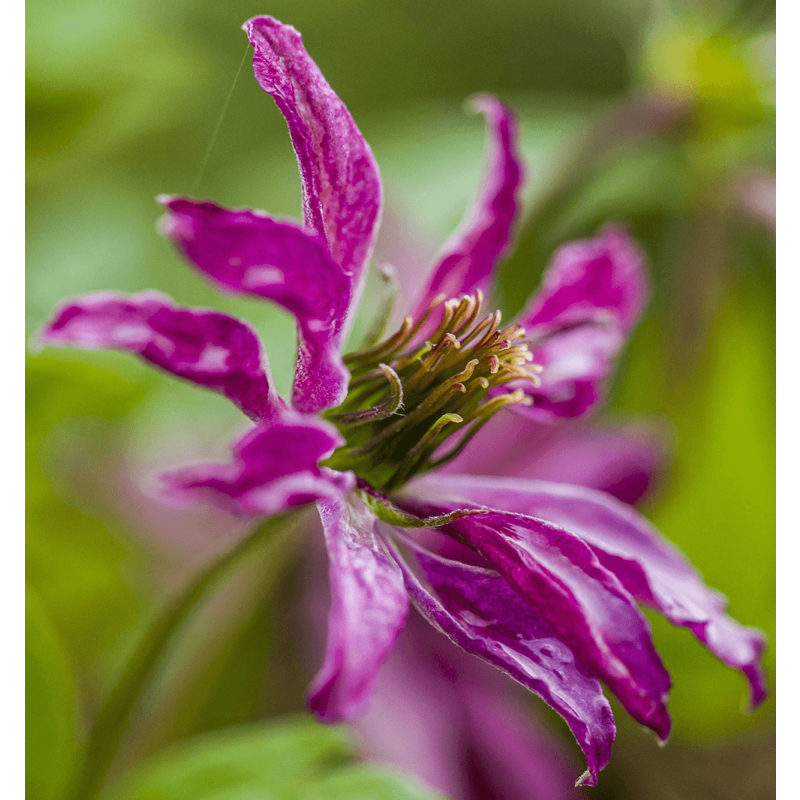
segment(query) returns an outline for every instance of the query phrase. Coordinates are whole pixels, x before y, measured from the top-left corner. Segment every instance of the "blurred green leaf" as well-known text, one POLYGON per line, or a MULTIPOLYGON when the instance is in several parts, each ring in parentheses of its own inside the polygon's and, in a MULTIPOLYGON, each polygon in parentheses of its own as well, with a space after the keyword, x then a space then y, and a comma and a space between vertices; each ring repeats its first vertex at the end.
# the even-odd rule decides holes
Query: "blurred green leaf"
POLYGON ((299 800, 432 800, 434 795, 407 782, 399 775, 357 765, 352 765, 338 770, 301 789, 297 796, 299 800))
POLYGON ((236 727, 194 738, 154 758, 125 779, 116 789, 106 796, 111 800, 255 800, 360 800, 432 800, 433 795, 405 783, 397 776, 350 763, 353 755, 343 729, 324 726, 306 718, 294 718, 269 725, 236 727))
MULTIPOLYGON (((95 442, 103 462, 110 464, 114 456, 106 447, 117 432, 118 421, 143 398, 143 387, 110 370, 91 367, 76 360, 41 356, 29 358, 26 385, 26 482, 27 498, 26 573, 76 664, 93 671, 99 666, 98 660, 112 643, 119 648, 121 635, 129 631, 139 612, 139 603, 126 574, 134 548, 115 530, 69 502, 69 491, 62 484, 63 465, 53 463, 66 458, 63 434, 91 420, 95 433, 106 433, 95 442)), ((77 456, 85 460, 87 452, 80 452, 77 456)))
POLYGON ((72 672, 65 651, 41 603, 33 590, 29 586, 26 591, 26 619, 25 688, 26 722, 25 730, 26 794, 28 800, 48 800, 56 796, 63 786, 69 771, 75 748, 75 692, 72 672))

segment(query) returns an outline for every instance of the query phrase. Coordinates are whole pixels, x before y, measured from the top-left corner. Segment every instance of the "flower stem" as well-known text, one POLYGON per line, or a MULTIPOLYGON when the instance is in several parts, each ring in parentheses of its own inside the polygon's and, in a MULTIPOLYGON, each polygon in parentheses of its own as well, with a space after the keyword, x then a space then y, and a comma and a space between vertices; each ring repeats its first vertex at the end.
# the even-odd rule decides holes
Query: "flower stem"
POLYGON ((289 533, 298 514, 285 514, 264 520, 247 536, 226 553, 201 571, 183 587, 148 628, 123 670, 99 712, 84 748, 71 789, 66 796, 68 800, 92 800, 101 790, 105 776, 112 763, 132 712, 153 674, 170 642, 205 596, 208 590, 223 577, 228 568, 269 537, 275 537, 270 544, 275 544, 289 533))

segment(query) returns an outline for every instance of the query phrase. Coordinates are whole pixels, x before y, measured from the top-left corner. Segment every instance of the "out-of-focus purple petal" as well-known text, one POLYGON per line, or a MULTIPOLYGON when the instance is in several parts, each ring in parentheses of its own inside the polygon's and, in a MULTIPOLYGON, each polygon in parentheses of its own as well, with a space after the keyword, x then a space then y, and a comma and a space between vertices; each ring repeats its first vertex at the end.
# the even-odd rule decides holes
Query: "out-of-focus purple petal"
POLYGON ((197 202, 184 198, 164 196, 158 199, 170 211, 161 222, 162 230, 197 268, 223 290, 270 299, 294 314, 298 325, 298 362, 293 393, 293 405, 299 410, 311 413, 341 403, 346 394, 349 375, 339 354, 345 318, 350 300, 351 280, 332 258, 323 237, 305 232, 297 223, 276 220, 259 211, 225 209, 211 202, 197 202))
POLYGON ((532 334, 543 328, 551 330, 589 321, 610 322, 624 333, 634 325, 649 299, 650 291, 642 255, 625 230, 615 226, 608 226, 594 239, 571 242, 559 248, 544 276, 539 290, 519 319, 532 334))
POLYGON ((376 517, 352 494, 348 499, 339 498, 319 502, 318 506, 324 529, 329 558, 331 605, 328 620, 328 639, 324 664, 310 687, 308 705, 323 722, 339 722, 363 711, 374 691, 379 668, 390 652, 406 618, 408 606, 408 597, 400 570, 387 553, 376 531, 376 517))
POLYGON ((225 395, 255 421, 271 420, 285 405, 272 386, 266 358, 255 333, 245 322, 215 311, 177 306, 165 295, 152 290, 133 295, 107 292, 92 293, 66 302, 58 308, 52 320, 41 331, 39 340, 45 344, 93 349, 111 348, 137 354, 145 360, 174 375, 225 395))
MULTIPOLYGON (((670 685, 670 679, 653 644, 649 625, 622 584, 579 536, 548 521, 516 513, 492 510, 486 514, 462 517, 448 526, 451 532, 478 551, 566 645, 591 673, 605 682, 633 717, 656 732, 663 741, 667 738, 671 722, 665 705, 670 685)), ((463 478, 465 487, 473 485, 477 479, 466 476, 437 476, 436 481, 414 483, 401 503, 421 516, 436 513, 449 513, 458 508, 480 507, 485 504, 472 501, 459 484, 459 478, 463 478), (453 491, 444 491, 445 482, 453 491)))
POLYGON ((499 506, 508 510, 548 520, 577 534, 593 549, 604 566, 615 574, 628 591, 637 599, 661 611, 674 624, 688 628, 727 665, 740 669, 750 683, 752 705, 757 707, 766 697, 764 678, 759 662, 765 643, 763 633, 741 625, 725 614, 727 603, 723 596, 707 587, 685 557, 669 543, 640 515, 628 506, 600 492, 572 485, 501 478, 477 478, 469 476, 437 476, 436 485, 444 491, 456 492, 481 505, 499 506))
POLYGON ((333 258, 351 278, 354 298, 359 297, 362 280, 377 236, 382 204, 382 188, 377 164, 369 147, 344 104, 332 89, 303 46, 301 35, 291 26, 283 24, 268 15, 250 19, 244 27, 254 50, 254 73, 259 86, 272 96, 286 120, 299 166, 302 184, 304 221, 308 230, 327 238, 333 258))
POLYGON ((209 463, 181 468, 161 475, 165 496, 181 504, 203 501, 216 505, 234 514, 260 516, 278 514, 290 508, 322 499, 337 499, 354 487, 354 475, 317 466, 319 461, 329 456, 344 441, 336 429, 325 421, 287 409, 281 412, 273 422, 253 429, 237 442, 233 448, 234 460, 232 464, 209 463))
POLYGON ((609 324, 597 324, 591 323, 559 332, 533 348, 533 361, 543 367, 539 387, 527 381, 514 381, 506 384, 502 391, 524 390, 527 395, 533 399, 533 404, 528 406, 520 404, 509 407, 517 413, 534 420, 549 421, 584 416, 600 400, 603 383, 612 370, 615 356, 623 346, 625 338, 621 332, 609 324))
POLYGON ((556 426, 528 419, 502 410, 488 422, 459 456, 443 467, 444 471, 457 474, 494 475, 576 484, 605 491, 630 504, 637 503, 657 479, 669 451, 669 433, 663 426, 649 422, 623 422, 611 425, 581 424, 556 426))
POLYGON ((499 670, 460 649, 419 615, 412 614, 380 673, 378 688, 368 711, 352 721, 365 758, 415 775, 453 800, 574 800, 585 795, 571 787, 579 770, 568 746, 544 727, 519 698, 518 688, 499 670))
POLYGON ((429 552, 404 537, 404 542, 418 564, 434 595, 425 588, 398 553, 396 558, 402 569, 409 593, 420 611, 459 646, 497 666, 542 698, 564 718, 585 754, 592 785, 596 785, 598 772, 608 763, 615 734, 613 716, 598 681, 587 672, 570 649, 497 573, 446 559, 429 552))
POLYGON ((569 243, 558 250, 543 279, 542 286, 518 320, 528 332, 534 361, 544 367, 539 388, 528 382, 508 384, 507 391, 522 387, 534 402, 532 406, 515 405, 512 409, 532 418, 542 420, 574 417, 584 415, 600 398, 605 379, 612 370, 616 356, 623 346, 629 332, 649 299, 649 285, 641 253, 623 229, 609 226, 595 238, 569 243))
MULTIPOLYGON (((485 795, 479 790, 486 788, 486 796, 506 800, 568 800, 586 796, 578 789, 570 787, 575 783, 575 772, 571 772, 572 760, 562 750, 555 738, 548 735, 543 727, 535 725, 531 716, 520 713, 520 704, 512 702, 512 698, 490 690, 484 683, 473 682, 460 691, 461 700, 468 720, 473 758, 473 782, 480 782, 477 797, 482 799, 485 795)), ((588 769, 579 779, 579 785, 593 785, 588 769)), ((613 739, 613 719, 611 725, 613 739)))
POLYGON ((436 295, 443 293, 449 298, 481 290, 486 296, 490 293, 493 268, 509 246, 519 207, 518 192, 523 179, 522 161, 517 148, 517 123, 512 111, 498 99, 490 95, 478 95, 471 99, 473 109, 486 115, 488 131, 486 169, 479 195, 456 233, 442 248, 427 287, 420 300, 417 311, 422 313, 436 295))
POLYGON ((417 776, 434 789, 455 800, 474 800, 469 788, 469 778, 463 767, 464 738, 462 708, 455 677, 451 673, 450 664, 442 658, 441 650, 456 655, 463 654, 418 614, 410 614, 394 649, 381 669, 376 692, 368 709, 352 721, 363 753, 367 758, 417 776))

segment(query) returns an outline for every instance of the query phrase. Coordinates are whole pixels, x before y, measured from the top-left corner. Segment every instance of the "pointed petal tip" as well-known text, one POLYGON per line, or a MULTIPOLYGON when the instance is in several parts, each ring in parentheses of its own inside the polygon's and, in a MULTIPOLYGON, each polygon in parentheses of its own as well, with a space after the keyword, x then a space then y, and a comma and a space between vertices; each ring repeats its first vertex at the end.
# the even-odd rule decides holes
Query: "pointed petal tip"
POLYGON ((596 785, 598 773, 608 764, 616 731, 611 710, 597 679, 587 673, 569 648, 505 582, 496 572, 479 567, 475 567, 434 554, 395 529, 395 534, 406 550, 408 559, 392 546, 393 556, 403 572, 407 587, 416 607, 430 623, 463 649, 502 670, 542 699, 564 719, 585 755, 589 785, 596 785))
POLYGON ((587 770, 581 774, 574 784, 576 788, 583 786, 597 786, 597 775, 589 771, 591 770, 587 770))
POLYGON ((201 463, 171 470, 161 475, 162 492, 167 494, 173 504, 210 503, 238 516, 269 516, 320 500, 337 501, 354 488, 355 476, 349 472, 340 472, 319 466, 319 461, 329 456, 341 440, 337 430, 328 422, 281 407, 269 423, 254 427, 233 444, 233 459, 227 463, 201 463))
POLYGON ((321 672, 309 687, 306 699, 306 706, 320 723, 328 725, 334 725, 344 723, 356 718, 366 711, 370 704, 371 694, 360 698, 356 702, 352 698, 343 702, 337 695, 337 676, 323 676, 321 672), (326 677, 322 682, 318 679, 322 677, 326 677))
POLYGON ((758 661, 754 661, 753 663, 742 668, 742 670, 749 684, 749 697, 746 709, 747 713, 753 713, 764 703, 768 696, 765 673, 758 661))
POLYGON ((649 734, 654 736, 659 747, 664 748, 668 742, 671 732, 672 720, 664 704, 656 710, 651 720, 640 720, 645 725, 644 730, 649 734))

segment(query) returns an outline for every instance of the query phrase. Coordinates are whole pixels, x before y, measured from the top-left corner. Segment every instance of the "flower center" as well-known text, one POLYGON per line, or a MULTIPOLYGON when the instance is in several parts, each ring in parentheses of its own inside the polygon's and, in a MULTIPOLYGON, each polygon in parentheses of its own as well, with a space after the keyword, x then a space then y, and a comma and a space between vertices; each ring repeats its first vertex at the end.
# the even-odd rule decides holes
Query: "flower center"
POLYGON ((524 329, 516 324, 501 329, 501 315, 498 310, 481 318, 482 294, 479 289, 475 294, 445 301, 444 294, 434 299, 417 321, 407 316, 395 334, 371 348, 350 353, 344 359, 352 375, 348 396, 341 406, 326 413, 326 417, 336 424, 346 441, 324 464, 329 467, 351 470, 380 490, 396 489, 415 475, 430 471, 456 457, 481 427, 502 407, 517 403, 532 403, 522 390, 498 392, 496 388, 521 379, 538 385, 541 366, 533 364, 524 329), (423 341, 421 331, 430 329, 429 320, 441 306, 442 312, 438 327, 423 341), (458 433, 458 442, 444 453, 439 450, 446 439, 458 433))

